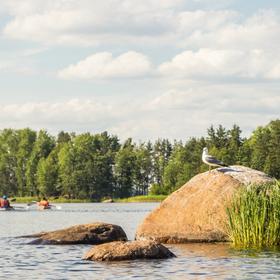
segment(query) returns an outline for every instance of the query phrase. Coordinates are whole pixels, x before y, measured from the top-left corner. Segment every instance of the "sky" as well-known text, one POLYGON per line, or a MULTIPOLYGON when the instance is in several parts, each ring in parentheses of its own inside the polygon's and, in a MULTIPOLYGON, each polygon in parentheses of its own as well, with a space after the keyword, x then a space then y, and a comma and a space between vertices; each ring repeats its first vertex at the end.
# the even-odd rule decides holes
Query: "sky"
POLYGON ((185 140, 191 137, 205 136, 209 127, 221 124, 229 129, 234 123, 240 126, 244 136, 249 136, 255 128, 280 117, 280 2, 275 0, 140 0, 0 0, 0 128, 19 128, 46 129, 53 135, 62 130, 66 131, 99 133, 106 130, 122 139, 131 138, 142 141, 164 138, 185 140))

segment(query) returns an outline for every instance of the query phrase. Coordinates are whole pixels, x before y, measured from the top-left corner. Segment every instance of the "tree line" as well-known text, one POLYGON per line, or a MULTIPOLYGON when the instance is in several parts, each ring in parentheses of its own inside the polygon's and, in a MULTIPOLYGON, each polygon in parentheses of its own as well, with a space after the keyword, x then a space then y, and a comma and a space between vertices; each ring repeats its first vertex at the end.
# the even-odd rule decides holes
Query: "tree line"
POLYGON ((171 141, 167 139, 159 139, 154 142, 149 142, 136 143, 130 138, 121 143, 117 136, 110 135, 106 132, 95 134, 86 133, 78 135, 61 131, 55 138, 43 129, 37 132, 28 128, 20 129, 4 129, 0 131, 0 193, 12 196, 63 196, 71 198, 85 198, 97 201, 106 197, 122 198, 134 195, 155 194, 168 194, 180 187, 193 176, 208 169, 201 161, 201 155, 203 147, 207 146, 210 153, 230 165, 235 164, 243 165, 263 171, 272 176, 280 179, 280 120, 274 120, 267 125, 256 129, 249 138, 242 138, 240 126, 235 125, 231 128, 227 129, 221 125, 215 128, 211 126, 207 131, 207 136, 198 138, 193 137, 185 141, 171 141))

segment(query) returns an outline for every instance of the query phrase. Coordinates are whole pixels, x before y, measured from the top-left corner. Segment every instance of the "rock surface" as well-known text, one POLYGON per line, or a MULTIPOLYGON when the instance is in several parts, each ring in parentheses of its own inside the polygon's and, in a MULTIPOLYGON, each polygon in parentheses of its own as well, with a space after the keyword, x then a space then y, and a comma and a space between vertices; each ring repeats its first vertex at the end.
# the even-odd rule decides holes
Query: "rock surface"
POLYGON ((228 241, 226 226, 226 206, 232 196, 239 188, 244 187, 249 184, 258 184, 272 181, 272 179, 262 172, 241 166, 232 166, 217 169, 197 175, 179 189, 166 198, 160 205, 160 206, 147 216, 141 225, 137 229, 136 240, 154 240, 164 243, 208 242, 221 241, 228 241))
POLYGON ((75 244, 100 244, 108 242, 117 241, 126 241, 127 237, 125 233, 121 227, 116 225, 103 223, 95 223, 91 224, 77 225, 65 229, 49 232, 36 234, 22 237, 29 238, 38 238, 29 243, 32 244, 48 244, 52 245, 75 244))
POLYGON ((82 258, 86 260, 105 261, 119 261, 123 260, 146 259, 161 259, 165 258, 176 257, 169 249, 162 245, 154 241, 139 241, 123 242, 117 241, 119 242, 113 242, 105 244, 94 246, 88 253, 84 254, 86 255, 82 258))

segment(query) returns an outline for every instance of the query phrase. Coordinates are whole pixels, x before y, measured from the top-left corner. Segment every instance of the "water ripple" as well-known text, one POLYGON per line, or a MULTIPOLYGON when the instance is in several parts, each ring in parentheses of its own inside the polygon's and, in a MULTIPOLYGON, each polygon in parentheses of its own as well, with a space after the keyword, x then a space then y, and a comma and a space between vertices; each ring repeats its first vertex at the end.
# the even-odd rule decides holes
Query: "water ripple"
POLYGON ((166 260, 147 260, 103 263, 84 261, 80 258, 92 247, 88 245, 72 245, 58 246, 26 245, 27 241, 13 237, 49 230, 53 230, 76 224, 87 223, 99 221, 114 223, 123 227, 127 234, 129 239, 133 239, 137 226, 150 210, 157 206, 156 202, 145 204, 141 203, 119 204, 62 204, 62 210, 48 211, 39 211, 33 210, 5 213, 0 213, 1 224, 5 224, 0 229, 0 244, 2 254, 0 264, 0 277, 11 279, 46 279, 50 280, 75 279, 123 279, 152 279, 156 280, 169 279, 173 280, 192 279, 279 279, 280 271, 280 251, 261 251, 233 250, 226 244, 193 244, 168 246, 178 257, 166 260))

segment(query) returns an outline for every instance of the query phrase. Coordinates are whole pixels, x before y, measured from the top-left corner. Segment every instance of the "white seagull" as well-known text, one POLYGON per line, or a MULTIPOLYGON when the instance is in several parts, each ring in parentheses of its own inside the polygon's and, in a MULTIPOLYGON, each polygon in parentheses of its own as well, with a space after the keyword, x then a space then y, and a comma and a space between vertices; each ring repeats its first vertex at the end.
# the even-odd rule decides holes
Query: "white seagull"
POLYGON ((224 167, 229 166, 225 164, 221 161, 215 158, 215 157, 208 154, 208 150, 205 146, 203 149, 202 157, 202 161, 206 164, 209 165, 209 171, 211 170, 211 166, 226 166, 224 167))

